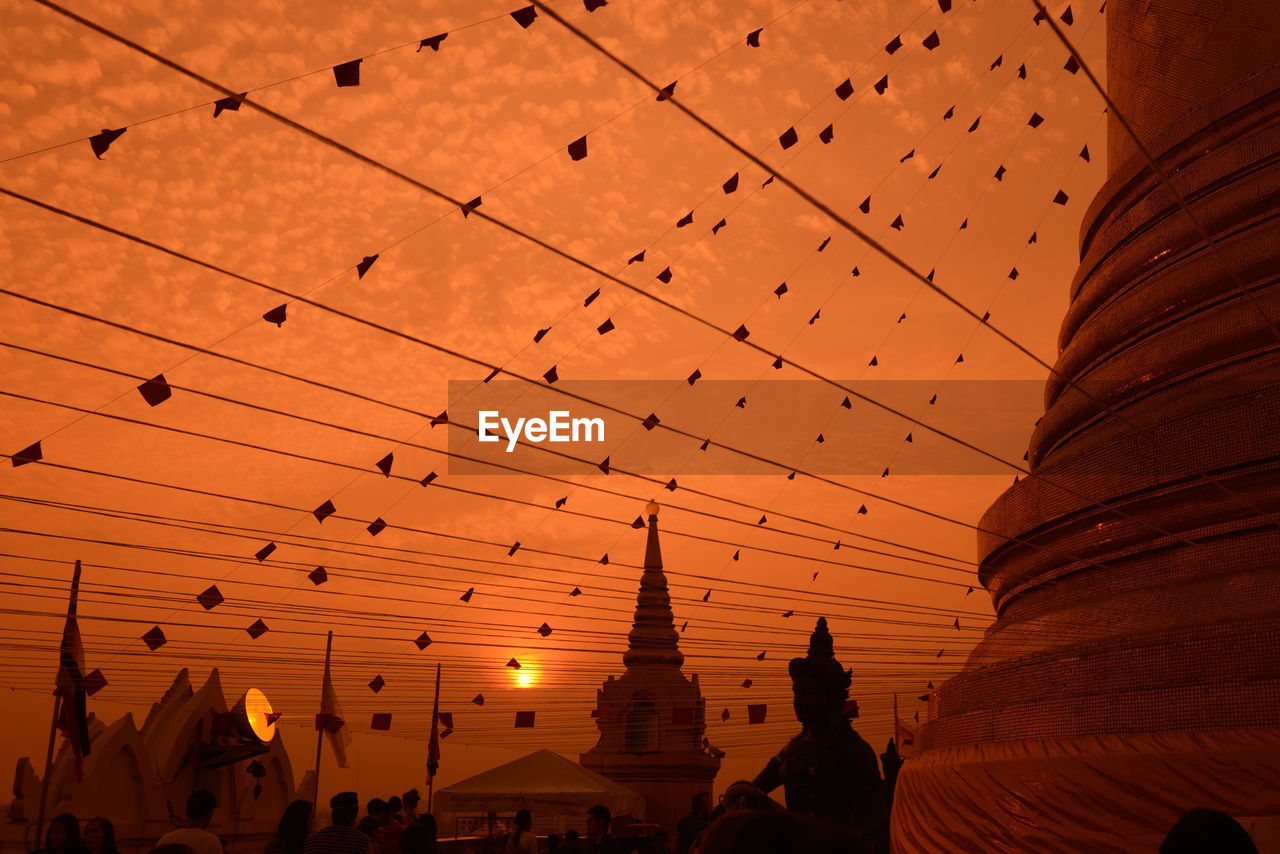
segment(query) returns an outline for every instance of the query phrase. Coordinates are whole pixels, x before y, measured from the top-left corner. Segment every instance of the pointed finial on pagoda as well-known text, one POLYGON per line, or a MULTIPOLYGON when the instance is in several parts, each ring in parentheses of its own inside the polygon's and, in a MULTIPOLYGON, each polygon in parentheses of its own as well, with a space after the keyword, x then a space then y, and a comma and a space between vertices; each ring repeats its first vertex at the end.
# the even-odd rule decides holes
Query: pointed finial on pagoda
POLYGON ((624 662, 628 667, 640 665, 659 665, 681 667, 684 657, 678 646, 678 635, 675 629, 667 580, 664 574, 657 523, 660 505, 652 500, 646 507, 648 518, 648 530, 643 572, 637 599, 633 626, 628 635, 628 648, 624 655, 624 662))

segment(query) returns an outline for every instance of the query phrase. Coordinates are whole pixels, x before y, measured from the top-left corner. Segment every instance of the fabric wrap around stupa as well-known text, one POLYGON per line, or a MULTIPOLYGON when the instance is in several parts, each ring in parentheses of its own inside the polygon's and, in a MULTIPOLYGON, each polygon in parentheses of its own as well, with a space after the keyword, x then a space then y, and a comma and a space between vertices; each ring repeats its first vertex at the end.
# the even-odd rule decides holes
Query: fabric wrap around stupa
POLYGON ((1073 280, 1055 373, 1046 386, 1046 411, 1029 444, 1031 471, 993 504, 979 524, 980 579, 998 617, 958 675, 933 691, 919 756, 906 764, 898 781, 892 816, 896 852, 1152 852, 1182 812, 1210 807, 1247 822, 1280 810, 1280 475, 1280 212, 1280 17, 1269 0, 1111 0, 1107 4, 1109 94, 1211 238, 1210 246, 1113 115, 1109 115, 1109 176, 1083 219, 1080 266, 1073 280))

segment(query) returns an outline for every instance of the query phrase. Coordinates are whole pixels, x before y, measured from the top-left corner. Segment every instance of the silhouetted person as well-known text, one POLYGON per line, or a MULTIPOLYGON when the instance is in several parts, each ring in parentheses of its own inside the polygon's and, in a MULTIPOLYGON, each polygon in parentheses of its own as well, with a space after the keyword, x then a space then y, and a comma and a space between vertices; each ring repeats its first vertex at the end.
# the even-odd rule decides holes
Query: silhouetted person
POLYGON ((522 809, 516 813, 514 821, 514 828, 508 836, 504 850, 504 854, 537 854, 538 850, 536 835, 531 830, 532 820, 530 810, 522 809))
POLYGON ((669 838, 667 833, 664 829, 659 829, 654 833, 653 842, 650 854, 671 854, 669 847, 669 838))
POLYGON ((311 802, 300 799, 292 801, 285 809, 278 823, 276 837, 267 844, 263 854, 303 854, 305 842, 312 830, 314 812, 311 802))
POLYGON ((114 827, 111 821, 102 817, 96 817, 85 822, 82 837, 84 851, 88 854, 119 854, 116 843, 114 827))
POLYGON ((157 847, 172 844, 187 845, 196 854, 223 854, 222 844, 218 837, 207 830, 217 806, 217 798, 210 790, 201 789, 193 792, 188 798, 186 807, 187 825, 167 833, 158 840, 157 847))
POLYGON ((694 842, 707 826, 709 821, 710 805, 710 799, 707 793, 701 791, 692 797, 690 813, 677 822, 677 854, 688 854, 694 842))
POLYGON ((377 848, 384 854, 395 854, 398 850, 398 843, 400 835, 403 831, 403 825, 393 821, 389 804, 381 798, 374 798, 368 802, 368 815, 376 824, 376 830, 372 835, 376 843, 377 848))
POLYGON ((315 832, 308 837, 304 845, 304 854, 372 854, 372 840, 353 826, 359 811, 358 795, 353 792, 341 792, 330 798, 331 818, 331 826, 315 832))
POLYGON ((418 817, 418 808, 421 798, 418 790, 416 788, 406 791, 402 796, 402 802, 405 819, 407 823, 415 821, 418 817))
POLYGON ((561 854, 561 837, 555 833, 550 833, 546 838, 546 849, 547 854, 561 854))
POLYGON ((1159 850, 1160 854, 1258 854, 1258 849, 1245 829, 1232 817, 1219 811, 1205 808, 1198 808, 1185 813, 1168 833, 1159 850))
POLYGON ((436 831, 434 821, 429 823, 419 820, 405 827, 398 841, 398 848, 399 854, 435 854, 437 846, 436 831))
POLYGON ((565 831, 562 849, 562 854, 584 854, 581 845, 579 832, 575 829, 570 828, 565 831))
POLYGON ((402 813, 403 805, 401 797, 393 795, 387 800, 391 821, 402 825, 406 823, 402 813))
POLYGON ((83 850, 79 820, 72 813, 63 813, 54 817, 50 822, 45 835, 45 846, 36 854, 82 854, 83 850))
POLYGON ((775 809, 770 811, 734 810, 712 822, 704 833, 700 846, 700 854, 867 854, 870 850, 854 837, 848 828, 828 822, 813 816, 775 809))
POLYGON ((621 854, 620 847, 616 839, 610 833, 611 813, 609 809, 602 805, 596 805, 587 810, 587 854, 621 854))
POLYGON ((880 755, 884 780, 884 796, 887 803, 891 808, 896 787, 896 783, 899 771, 904 761, 899 753, 894 739, 890 737, 885 752, 880 755))

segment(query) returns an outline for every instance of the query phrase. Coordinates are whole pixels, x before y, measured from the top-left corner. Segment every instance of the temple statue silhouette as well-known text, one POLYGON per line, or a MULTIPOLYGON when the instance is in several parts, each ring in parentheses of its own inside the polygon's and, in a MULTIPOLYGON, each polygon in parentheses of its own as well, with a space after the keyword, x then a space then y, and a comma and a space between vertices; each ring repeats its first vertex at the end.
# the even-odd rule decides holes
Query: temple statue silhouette
POLYGON ((1241 818, 1277 815, 1280 786, 1280 565, 1280 196, 1280 18, 1273 0, 1108 0, 1107 87, 1117 109, 1108 116, 1108 179, 1086 212, 1054 376, 1047 381, 1045 412, 1030 442, 1031 472, 993 503, 979 525, 980 578, 998 617, 959 674, 932 694, 919 757, 907 763, 897 784, 893 825, 895 851, 1153 851, 1182 811, 1205 805, 1241 818), (1188 217, 1114 114, 1126 118, 1195 216, 1188 217))
POLYGON ((682 671, 684 656, 679 647, 660 550, 657 522, 658 504, 648 504, 648 539, 634 619, 623 660, 626 669, 620 678, 610 676, 598 693, 595 715, 600 733, 599 743, 579 757, 581 765, 640 793, 645 799, 647 821, 657 823, 672 834, 695 794, 703 791, 709 796, 723 756, 706 741, 705 704, 696 674, 688 678, 682 671))

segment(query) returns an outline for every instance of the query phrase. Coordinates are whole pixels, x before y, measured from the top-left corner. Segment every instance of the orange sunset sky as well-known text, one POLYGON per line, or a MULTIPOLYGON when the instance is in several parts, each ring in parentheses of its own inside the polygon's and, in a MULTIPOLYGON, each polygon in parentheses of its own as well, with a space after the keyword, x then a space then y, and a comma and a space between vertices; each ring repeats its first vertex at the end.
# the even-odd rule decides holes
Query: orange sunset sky
MULTIPOLYGON (((184 666, 198 684, 217 666, 230 699, 256 685, 275 703, 298 778, 310 765, 326 630, 334 629, 334 680, 356 740, 351 770, 324 769, 322 795, 353 786, 368 796, 422 786, 435 663, 444 665, 440 708, 455 715, 436 785, 446 785, 543 745, 575 756, 595 743, 595 686, 620 669, 645 540, 630 524, 655 497, 686 672, 700 674, 712 744, 728 753, 716 789, 756 773, 796 729, 784 661, 802 653, 816 616, 826 616, 863 713, 854 725, 879 752, 892 732, 893 695, 910 722, 928 686, 957 671, 992 615, 975 575, 975 523, 1022 465, 1020 447, 1001 475, 893 475, 915 446, 896 440, 879 475, 815 477, 835 442, 810 442, 766 476, 696 474, 696 440, 661 474, 452 475, 444 451, 450 427, 428 421, 449 406, 449 380, 479 384, 494 366, 538 381, 554 365, 560 381, 595 380, 602 401, 635 414, 621 448, 651 409, 673 428, 660 405, 688 392, 688 375, 740 383, 749 405, 715 404, 718 430, 769 414, 748 402, 758 383, 812 378, 795 365, 873 396, 877 380, 1044 379, 1046 370, 904 272, 764 171, 545 14, 522 29, 512 0, 216 3, 70 0, 70 10, 366 156, 512 227, 709 322, 698 322, 247 106, 213 117, 216 92, 32 0, 0 0, 0 175, 4 284, 0 299, 0 451, 10 456, 40 441, 41 463, 0 469, 0 668, 0 770, 26 755, 42 762, 67 584, 74 559, 84 561, 80 610, 87 662, 110 682, 89 705, 102 720, 145 711, 184 666), (219 273, 36 206, 15 193, 222 268, 219 273), (641 410, 623 379, 667 381, 670 395, 641 410), (136 386, 163 373, 172 398, 150 407, 136 386), (359 86, 337 87, 330 67, 362 56, 359 86), (87 138, 121 126, 129 129, 97 160, 87 138), (215 582, 226 602, 207 612, 194 597, 215 582), (724 333, 741 326, 784 366, 724 333), (139 638, 157 624, 169 642, 154 653, 139 638), (767 723, 747 725, 746 704, 768 703, 767 723), (535 729, 513 729, 514 711, 537 711, 535 729), (369 732, 371 714, 392 713, 390 733, 369 732), (575 162, 565 149, 585 134, 588 156, 575 162), (338 513, 319 523, 310 511, 329 499, 338 513), (284 303, 288 317, 279 327, 261 315, 284 303), (254 641, 244 630, 260 618, 270 630, 254 641), (317 588, 306 575, 320 564, 330 579, 317 588), (391 478, 374 466, 393 452, 391 478), (440 50, 415 49, 441 32, 440 50)), ((852 223, 1043 360, 1053 362, 1083 213, 1106 172, 1102 101, 1084 76, 1063 70, 1068 52, 1026 1, 908 0, 614 0, 590 13, 579 0, 557 0, 550 7, 660 86, 676 80, 675 99, 852 223), (778 137, 793 126, 799 141, 784 150, 778 137)), ((1094 69, 1103 66, 1104 26, 1098 7, 1076 4, 1068 35, 1094 69)), ((830 406, 805 432, 839 434, 868 413, 832 386, 830 406)), ((964 441, 987 448, 986 424, 949 423, 964 441)), ((931 423, 926 391, 899 404, 913 420, 931 423)), ((902 419, 900 435, 929 431, 902 419)))

